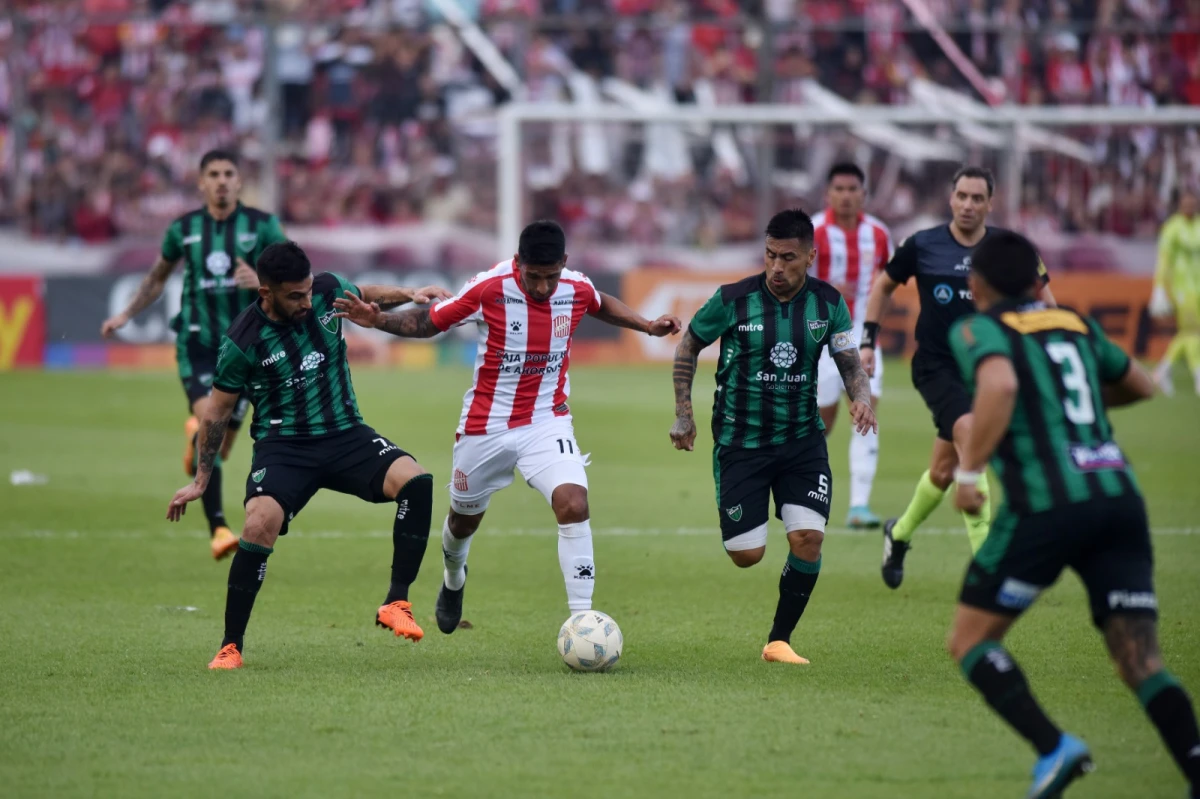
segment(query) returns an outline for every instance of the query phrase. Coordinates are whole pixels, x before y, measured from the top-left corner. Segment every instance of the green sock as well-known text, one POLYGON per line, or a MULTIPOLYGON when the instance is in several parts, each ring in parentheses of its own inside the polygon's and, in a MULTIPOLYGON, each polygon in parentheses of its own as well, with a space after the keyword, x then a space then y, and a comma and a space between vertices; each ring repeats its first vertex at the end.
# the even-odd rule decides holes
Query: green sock
POLYGON ((966 525, 971 548, 973 554, 977 553, 986 540, 990 528, 991 510, 991 501, 986 473, 979 476, 978 489, 985 495, 985 500, 979 514, 962 513, 963 518, 966 525))
POLYGON ((913 497, 905 511, 892 528, 892 536, 894 540, 907 542, 911 540, 914 530, 938 507, 944 496, 945 492, 932 483, 929 470, 926 470, 919 479, 913 497))

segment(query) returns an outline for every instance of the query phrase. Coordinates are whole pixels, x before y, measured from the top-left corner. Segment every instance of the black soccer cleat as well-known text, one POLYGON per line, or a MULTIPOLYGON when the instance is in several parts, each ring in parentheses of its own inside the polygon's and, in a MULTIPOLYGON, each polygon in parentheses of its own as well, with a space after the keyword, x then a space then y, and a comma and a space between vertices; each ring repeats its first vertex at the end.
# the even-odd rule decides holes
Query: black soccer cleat
POLYGON ((892 518, 887 520, 883 527, 884 546, 881 572, 884 583, 891 589, 896 589, 901 585, 903 578, 904 559, 911 546, 908 542, 894 540, 891 533, 898 518, 892 518))
POLYGON ((436 620, 440 631, 445 634, 451 634, 457 629, 461 621, 465 586, 456 591, 448 589, 443 582, 438 594, 435 607, 436 620))

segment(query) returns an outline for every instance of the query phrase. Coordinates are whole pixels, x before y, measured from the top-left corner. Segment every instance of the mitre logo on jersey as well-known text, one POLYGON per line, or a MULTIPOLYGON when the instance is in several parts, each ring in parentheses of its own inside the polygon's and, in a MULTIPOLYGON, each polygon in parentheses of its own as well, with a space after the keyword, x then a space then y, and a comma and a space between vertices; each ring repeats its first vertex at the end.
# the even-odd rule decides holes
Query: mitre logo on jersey
POLYGON ((560 338, 568 336, 570 332, 571 316, 557 316, 553 322, 553 335, 560 338))
POLYGON ((260 364, 264 367, 270 366, 285 358, 285 351, 279 351, 262 360, 260 364))
POLYGON ((820 343, 825 336, 829 324, 827 320, 809 320, 808 323, 810 334, 815 342, 820 343))
POLYGON ((781 369, 788 369, 794 364, 797 359, 798 355, 796 348, 789 342, 777 342, 772 349, 769 357, 773 365, 781 369))
POLYGON ((218 276, 224 276, 230 269, 233 263, 227 253, 220 251, 216 251, 209 254, 206 259, 206 267, 209 272, 218 276))
POLYGON ((318 352, 314 352, 305 356, 301 364, 301 371, 309 371, 317 368, 319 364, 325 360, 325 354, 318 352))
POLYGON ((737 329, 740 332, 763 332, 765 327, 761 324, 740 324, 737 329))

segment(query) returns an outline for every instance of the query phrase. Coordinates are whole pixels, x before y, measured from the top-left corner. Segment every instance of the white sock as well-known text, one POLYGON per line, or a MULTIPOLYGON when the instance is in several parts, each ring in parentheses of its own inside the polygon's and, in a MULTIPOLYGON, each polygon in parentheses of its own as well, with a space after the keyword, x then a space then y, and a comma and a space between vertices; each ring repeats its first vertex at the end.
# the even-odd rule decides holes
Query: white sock
POLYGON ((593 542, 589 519, 575 524, 559 525, 558 554, 567 594, 568 606, 571 611, 591 610, 595 581, 595 567, 593 557, 593 542))
POLYGON ((466 579, 466 573, 465 568, 472 537, 460 539, 453 536, 449 527, 448 516, 443 524, 442 541, 444 564, 444 583, 448 589, 456 591, 462 589, 466 579))
POLYGON ((849 451, 850 473, 850 507, 868 506, 878 462, 878 434, 872 431, 863 436, 852 430, 849 451))

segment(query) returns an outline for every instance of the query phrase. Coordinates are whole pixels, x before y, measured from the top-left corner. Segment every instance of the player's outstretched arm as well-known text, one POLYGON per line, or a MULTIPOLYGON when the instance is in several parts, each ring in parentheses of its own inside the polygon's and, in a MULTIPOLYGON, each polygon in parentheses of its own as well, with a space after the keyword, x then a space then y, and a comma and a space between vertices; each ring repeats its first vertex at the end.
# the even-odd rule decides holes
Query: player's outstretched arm
POLYGON ((169 505, 167 519, 171 521, 178 521, 186 513, 186 505, 202 496, 208 485, 216 458, 224 440, 228 424, 239 398, 239 394, 227 392, 214 387, 210 394, 198 433, 199 451, 196 474, 193 482, 176 492, 169 505))
POLYGON ((683 325, 677 316, 664 315, 653 321, 647 320, 617 298, 608 294, 600 293, 601 304, 599 309, 591 315, 595 318, 610 325, 638 331, 656 337, 661 337, 678 333, 683 325))
POLYGON ((868 299, 865 313, 863 335, 859 353, 862 369, 868 378, 874 375, 875 364, 875 355, 876 339, 880 326, 880 321, 889 305, 891 296, 901 284, 892 278, 887 272, 883 271, 878 274, 873 283, 868 299))
POLYGON ((419 305, 426 305, 433 301, 438 301, 453 298, 453 294, 445 289, 437 286, 428 286, 419 288, 395 287, 376 285, 363 285, 359 287, 363 300, 368 303, 375 303, 383 310, 389 310, 398 306, 412 302, 419 305))
POLYGON ((850 412, 857 432, 864 435, 869 431, 878 432, 878 424, 871 406, 870 379, 865 372, 858 354, 850 348, 833 354, 834 361, 837 366, 848 395, 851 401, 850 412))
POLYGON ((412 338, 430 338, 442 332, 433 324, 428 306, 408 309, 398 312, 384 313, 377 302, 366 302, 350 291, 345 291, 345 297, 336 299, 334 303, 338 318, 347 319, 361 327, 379 329, 399 337, 412 338))
POLYGON ((692 451, 697 433, 693 412, 691 395, 699 352, 703 350, 704 346, 688 329, 684 334, 675 352, 673 374, 676 419, 670 431, 670 437, 675 449, 692 451))
POLYGON ((1011 361, 1007 357, 993 356, 980 362, 975 373, 976 389, 972 412, 974 417, 969 436, 961 454, 960 465, 954 474, 957 485, 956 506, 961 510, 976 514, 982 507, 985 498, 976 485, 986 469, 988 461, 1008 429, 1015 407, 1018 389, 1018 381, 1011 361))
POLYGON ((168 278, 179 261, 171 261, 160 255, 151 269, 139 286, 134 296, 122 312, 106 320, 102 325, 101 332, 104 337, 110 337, 139 313, 153 303, 162 293, 168 278))

